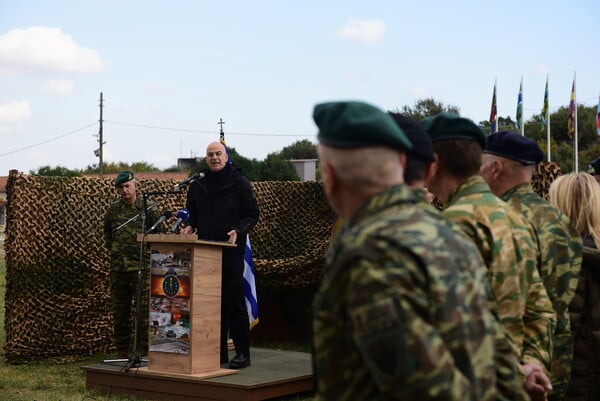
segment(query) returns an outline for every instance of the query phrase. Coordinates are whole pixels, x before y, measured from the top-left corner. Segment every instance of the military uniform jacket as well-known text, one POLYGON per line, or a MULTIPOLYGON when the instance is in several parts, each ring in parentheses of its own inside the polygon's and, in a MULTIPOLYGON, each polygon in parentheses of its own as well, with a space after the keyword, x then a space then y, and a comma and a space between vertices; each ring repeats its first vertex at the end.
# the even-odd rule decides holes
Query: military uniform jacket
MULTIPOLYGON (((111 267, 113 271, 130 271, 140 269, 140 242, 137 241, 137 235, 143 232, 142 229, 143 200, 138 196, 133 205, 126 205, 120 198, 110 205, 104 217, 104 236, 109 251, 111 267), (125 225, 121 227, 120 226, 131 219, 132 217, 136 217, 125 225)), ((145 229, 150 228, 157 221, 160 216, 156 209, 149 209, 145 222, 145 229)), ((141 261, 144 265, 146 261, 141 261)))
POLYGON ((478 247, 488 269, 488 278, 497 303, 497 308, 500 321, 512 339, 522 363, 535 362, 549 372, 551 368, 551 355, 553 344, 553 335, 556 322, 556 315, 537 269, 538 253, 533 229, 523 216, 493 194, 481 176, 477 175, 469 178, 451 193, 442 215, 455 222, 478 247))
POLYGON ((328 250, 322 282, 313 302, 313 357, 317 400, 493 400, 497 398, 493 360, 493 334, 484 286, 474 263, 479 259, 475 247, 464 247, 451 230, 416 206, 408 188, 401 184, 372 197, 344 225, 328 250))
POLYGON ((579 234, 566 215, 536 194, 529 183, 524 183, 516 186, 501 195, 502 199, 509 203, 512 207, 524 215, 533 226, 539 251, 538 269, 557 316, 557 321, 554 337, 554 344, 551 377, 554 392, 564 393, 568 385, 572 361, 573 349, 568 308, 576 290, 582 258, 583 245, 579 234))
POLYGON ((494 333, 494 368, 496 372, 496 385, 498 392, 497 401, 528 401, 529 397, 523 388, 524 377, 518 368, 519 362, 519 357, 516 353, 512 342, 508 337, 500 324, 495 299, 487 278, 487 269, 478 251, 470 240, 465 235, 455 223, 442 217, 438 209, 433 206, 427 199, 425 190, 420 188, 412 190, 413 194, 417 201, 417 205, 423 209, 431 216, 447 224, 459 236, 458 240, 463 242, 464 247, 473 247, 476 252, 472 255, 473 261, 472 265, 477 266, 480 279, 485 285, 488 302, 488 307, 492 316, 492 326, 494 333))

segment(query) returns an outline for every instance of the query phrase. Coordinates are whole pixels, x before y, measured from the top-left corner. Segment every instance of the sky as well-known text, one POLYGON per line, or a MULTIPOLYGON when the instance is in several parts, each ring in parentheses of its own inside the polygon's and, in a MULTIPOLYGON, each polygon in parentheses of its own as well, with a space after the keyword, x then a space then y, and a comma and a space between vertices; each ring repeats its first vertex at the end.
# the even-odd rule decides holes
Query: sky
POLYGON ((163 170, 177 164, 177 158, 203 157, 207 144, 218 139, 221 118, 227 143, 243 156, 259 160, 300 140, 316 142, 316 127, 311 117, 315 104, 335 100, 362 100, 388 111, 414 105, 419 99, 430 98, 459 108, 462 115, 479 122, 489 119, 493 88, 496 81, 498 116, 515 118, 519 85, 523 78, 524 120, 541 112, 546 76, 549 80, 550 112, 568 105, 572 83, 576 76, 577 103, 596 107, 600 90, 600 53, 597 49, 599 0, 459 1, 345 1, 113 0, 58 1, 0 0, 0 177, 14 169, 26 173, 44 166, 83 169, 100 161, 93 151, 99 148, 100 93, 103 97, 103 158, 105 162, 145 162, 163 170))

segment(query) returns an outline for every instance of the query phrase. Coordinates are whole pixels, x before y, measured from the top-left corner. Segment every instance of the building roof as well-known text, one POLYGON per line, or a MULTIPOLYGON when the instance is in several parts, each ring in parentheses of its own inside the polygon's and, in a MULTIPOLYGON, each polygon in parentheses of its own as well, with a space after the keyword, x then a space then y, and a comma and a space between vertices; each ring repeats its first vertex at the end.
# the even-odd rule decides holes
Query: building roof
POLYGON ((6 188, 8 179, 8 176, 1 176, 0 179, 0 192, 6 192, 6 188))

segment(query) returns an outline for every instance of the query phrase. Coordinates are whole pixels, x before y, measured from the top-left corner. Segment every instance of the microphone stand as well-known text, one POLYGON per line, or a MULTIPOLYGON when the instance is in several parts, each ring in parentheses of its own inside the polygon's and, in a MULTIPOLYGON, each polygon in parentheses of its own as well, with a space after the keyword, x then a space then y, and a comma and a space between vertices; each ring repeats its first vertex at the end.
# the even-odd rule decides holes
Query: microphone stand
POLYGON ((140 246, 138 267, 136 285, 136 291, 134 305, 135 309, 134 322, 133 354, 128 359, 109 359, 102 361, 105 363, 121 362, 126 362, 122 369, 126 373, 132 368, 139 367, 142 362, 147 362, 147 360, 138 355, 138 328, 140 320, 141 293, 143 281, 143 271, 145 263, 145 239, 147 213, 151 208, 156 206, 157 202, 150 207, 147 206, 147 197, 145 193, 143 193, 143 208, 141 213, 137 214, 116 228, 113 232, 118 230, 137 219, 137 217, 141 216, 142 222, 141 230, 142 236, 142 241, 140 241, 140 246))
POLYGON ((185 182, 185 184, 180 183, 175 186, 174 190, 170 191, 155 191, 142 193, 143 203, 143 209, 141 213, 137 214, 113 230, 113 232, 117 231, 137 219, 141 214, 142 222, 142 238, 140 242, 139 267, 137 273, 136 292, 134 305, 135 309, 134 322, 133 355, 126 359, 108 359, 102 362, 109 363, 126 362, 122 369, 126 374, 132 368, 139 367, 142 362, 147 362, 147 359, 143 359, 138 353, 139 323, 141 320, 141 293, 143 285, 144 274, 147 269, 147 265, 145 261, 145 250, 146 224, 147 212, 161 203, 169 199, 171 195, 183 193, 183 189, 192 182, 185 182), (167 195, 160 201, 154 202, 151 206, 147 207, 147 201, 148 197, 153 195, 167 195))

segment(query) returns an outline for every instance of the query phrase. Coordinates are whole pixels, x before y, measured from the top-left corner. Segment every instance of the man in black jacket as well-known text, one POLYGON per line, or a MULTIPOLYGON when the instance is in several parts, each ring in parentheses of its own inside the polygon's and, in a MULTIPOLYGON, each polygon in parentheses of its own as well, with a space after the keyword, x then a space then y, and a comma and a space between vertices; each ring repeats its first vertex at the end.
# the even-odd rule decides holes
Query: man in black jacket
POLYGON ((224 246, 222 260, 221 314, 221 363, 228 363, 227 342, 228 332, 234 342, 236 355, 229 363, 229 368, 240 369, 250 365, 249 342, 249 321, 245 301, 243 285, 244 254, 247 234, 258 221, 259 212, 255 196, 249 182, 238 169, 227 163, 228 155, 224 145, 219 142, 214 142, 208 145, 205 159, 209 169, 204 172, 206 177, 191 184, 188 190, 186 207, 190 212, 190 225, 181 232, 186 234, 195 229, 200 239, 231 242, 237 244, 235 248, 224 246))

